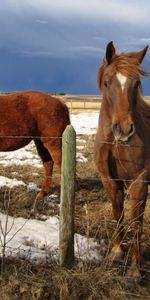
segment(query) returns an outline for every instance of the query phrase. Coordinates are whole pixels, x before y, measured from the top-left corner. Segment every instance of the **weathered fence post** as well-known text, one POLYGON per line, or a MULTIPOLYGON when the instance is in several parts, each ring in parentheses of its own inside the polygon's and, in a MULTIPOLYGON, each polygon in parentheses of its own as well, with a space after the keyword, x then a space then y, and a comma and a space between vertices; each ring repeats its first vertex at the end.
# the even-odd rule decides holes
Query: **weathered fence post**
POLYGON ((68 266, 68 267, 72 265, 74 260, 74 213, 75 191, 75 184, 76 162, 76 134, 74 129, 72 125, 68 125, 65 130, 62 137, 62 159, 61 182, 61 192, 60 213, 60 217, 59 240, 59 252, 60 250, 59 257, 60 265, 63 266, 68 266))

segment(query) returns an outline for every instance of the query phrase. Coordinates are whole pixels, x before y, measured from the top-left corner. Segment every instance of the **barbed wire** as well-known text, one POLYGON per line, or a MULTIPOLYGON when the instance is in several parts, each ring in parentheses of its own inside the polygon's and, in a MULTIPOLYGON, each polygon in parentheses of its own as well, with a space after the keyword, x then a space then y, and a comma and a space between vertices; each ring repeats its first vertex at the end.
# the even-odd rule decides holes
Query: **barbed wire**
MULTIPOLYGON (((62 141, 62 136, 35 136, 30 135, 26 136, 20 135, 0 135, 0 138, 18 139, 22 138, 23 139, 34 139, 32 140, 37 139, 61 139, 62 141)), ((149 148, 149 146, 142 144, 144 145, 137 145, 129 144, 125 142, 110 141, 104 140, 99 140, 98 143, 100 144, 115 145, 117 147, 134 148, 149 148)), ((82 135, 86 135, 86 142, 87 140, 87 135, 85 134, 79 134, 79 132, 76 136, 77 141, 79 136, 80 137, 82 135)), ((95 142, 95 138, 93 139, 92 140, 90 136, 88 139, 91 142, 95 142)), ((96 133, 94 134, 90 134, 92 135, 96 135, 96 133)), ((92 151, 91 153, 88 154, 92 154, 92 151)), ((80 139, 79 140, 80 142, 80 139)))
MULTIPOLYGON (((43 138, 50 139, 62 139, 62 137, 54 136, 55 137, 43 136, 11 136, 7 135, 9 136, 0 136, 0 138, 21 139, 19 138, 30 139, 45 139, 43 138)), ((99 141, 99 144, 104 144, 113 145, 121 147, 132 148, 146 148, 147 146, 142 145, 138 145, 120 144, 115 143, 117 142, 105 141, 101 141, 103 140, 99 141)), ((24 252, 22 253, 28 252, 27 255, 28 258, 29 253, 36 253, 42 255, 46 257, 49 252, 46 252, 50 250, 49 249, 45 249, 37 250, 31 249, 27 250, 27 251, 23 249, 19 249, 19 251, 24 252)), ((128 179, 120 178, 121 179, 115 178, 109 178, 109 180, 118 181, 125 181, 130 182, 134 181, 132 179, 128 179)), ((18 248, 7 246, 6 245, 6 249, 8 249, 12 251, 12 252, 16 252, 18 249, 18 248)), ((44 176, 44 178, 51 178, 56 179, 54 178, 60 179, 61 178, 60 174, 59 176, 53 175, 55 176, 44 176)), ((86 177, 86 180, 93 180, 97 181, 100 179, 97 177, 86 177)), ((137 180, 140 182, 150 183, 150 181, 146 180, 137 180)), ((150 228, 149 226, 143 226, 143 230, 149 230, 150 228)), ((141 271, 145 271, 150 274, 150 270, 149 270, 142 268, 141 267, 141 271)), ((37 177, 37 174, 36 176, 28 172, 24 172, 27 174, 30 174, 30 177, 37 177)), ((76 178, 77 180, 84 179, 85 179, 85 177, 83 178, 79 176, 78 177, 78 173, 76 178)), ((124 265, 120 264, 119 266, 121 267, 128 268, 128 265, 124 265)), ((86 152, 91 155, 93 155, 95 153, 93 152, 86 152)), ((93 141, 94 143, 95 139, 93 139, 89 138, 90 142, 93 141)), ((113 221, 109 220, 109 223, 116 223, 116 222, 112 220, 113 221)), ((6 172, 2 174, 6 174, 10 175, 10 172, 6 172)), ((108 180, 108 178, 103 177, 103 180, 108 180)), ((22 177, 22 175, 18 174, 17 175, 18 177, 22 177)), ((41 166, 42 168, 42 164, 41 162, 41 166)), ((2 248, 1 244, 0 247, 1 248, 2 248)), ((104 223, 106 224, 105 220, 104 223)), ((19 166, 20 165, 16 166, 19 167, 19 166)), ((131 295, 131 293, 128 294, 131 295)))
MULTIPOLYGON (((96 177, 85 177, 87 178, 81 176, 81 172, 79 175, 77 170, 76 175, 76 180, 84 180, 82 179, 89 181, 96 181, 96 182, 101 180, 101 179, 105 181, 115 181, 119 182, 121 181, 128 182, 132 182, 136 179, 118 178, 104 177, 98 174, 96 177)), ((25 177, 24 176, 20 174, 15 171, 12 171, 14 170, 8 172, 3 170, 0 170, 1 175, 0 176, 8 176, 9 174, 9 177, 14 175, 13 173, 15 172, 15 176, 21 178, 25 177)), ((33 171, 32 175, 30 171, 25 171, 25 176, 28 177, 36 178, 41 176, 41 174, 40 173, 34 174, 34 172, 33 171)), ((43 174, 42 173, 42 178, 53 179, 61 179, 61 174, 58 173, 58 174, 50 176, 46 176, 43 174)), ((145 183, 150 184, 150 180, 138 179, 139 184, 141 182, 145 183)), ((17 168, 22 167, 22 165, 16 165, 17 168)), ((5 168, 9 167, 7 166, 11 167, 11 165, 6 165, 5 168)), ((40 168, 42 171, 42 163, 40 168)), ((34 168, 35 168, 39 169, 39 168, 34 166, 34 168)), ((84 163, 79 161, 78 163, 84 163)), ((38 172, 37 170, 36 172, 38 172)), ((42 172, 44 172, 43 170, 42 172)), ((12 164, 13 166, 13 163, 12 164)), ((28 166, 28 163, 27 164, 28 166)), ((32 166, 31 167, 32 169, 32 166)))
POLYGON ((56 139, 57 138, 58 139, 62 139, 62 136, 29 136, 15 135, 11 136, 13 135, 0 135, 0 138, 9 138, 14 139, 12 138, 18 139, 22 138, 27 139, 44 139, 42 138, 56 139))
MULTIPOLYGON (((46 249, 46 247, 42 249, 38 249, 40 250, 36 249, 36 250, 32 248, 35 246, 33 245, 28 245, 29 249, 24 249, 20 248, 23 246, 21 245, 17 247, 7 246, 6 244, 5 249, 8 249, 12 251, 13 252, 19 251, 22 252, 28 252, 28 254, 30 253, 34 253, 44 255, 48 254, 50 251, 52 252, 56 250, 51 251, 51 249, 47 247, 46 249)), ((3 247, 1 244, 0 246, 1 250, 3 247)), ((16 234, 17 236, 17 233, 16 234)))
MULTIPOLYGON (((105 181, 115 181, 120 182, 118 181, 132 182, 135 180, 133 179, 117 178, 111 178, 103 177, 99 175, 96 177, 86 177, 86 179, 80 175, 77 174, 76 177, 76 181, 79 181, 84 179, 85 180, 89 181, 93 181, 97 182, 101 180, 99 179, 103 179, 105 181)), ((61 175, 60 174, 52 176, 46 176, 42 174, 42 178, 53 179, 61 179, 61 175)), ((25 172, 26 176, 30 177, 31 178, 35 178, 40 177, 40 174, 32 174, 29 172, 25 172)), ((150 184, 150 180, 143 180, 138 179, 138 182, 143 182, 149 184, 150 184)), ((1 176, 4 176, 9 175, 10 177, 10 172, 2 172, 2 175, 0 175, 1 176)), ((14 174, 17 176, 15 177, 23 178, 23 175, 19 174, 14 174)), ((12 176, 14 171, 12 171, 11 176, 12 176)), ((12 179, 11 177, 10 179, 12 179)))

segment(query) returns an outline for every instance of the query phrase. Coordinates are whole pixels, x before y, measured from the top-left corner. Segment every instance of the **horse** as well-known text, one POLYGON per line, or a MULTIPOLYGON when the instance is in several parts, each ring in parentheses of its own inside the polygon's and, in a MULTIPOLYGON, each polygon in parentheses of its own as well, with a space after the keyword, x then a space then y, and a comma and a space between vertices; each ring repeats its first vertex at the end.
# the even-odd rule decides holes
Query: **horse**
POLYGON ((67 107, 59 98, 51 96, 45 93, 36 91, 24 91, 20 92, 16 92, 5 95, 0 95, 0 151, 11 151, 19 149, 23 147, 33 140, 44 167, 44 179, 41 189, 36 198, 42 198, 48 194, 50 190, 52 179, 53 166, 55 162, 60 172, 61 170, 61 161, 62 153, 61 149, 62 143, 62 134, 66 127, 66 126, 70 124, 69 112, 67 107))
POLYGON ((142 278, 141 273, 142 260, 141 241, 141 237, 143 229, 143 218, 148 191, 148 185, 150 181, 150 105, 142 96, 141 77, 150 75, 140 66, 147 52, 148 46, 137 52, 129 52, 117 53, 112 41, 107 44, 104 59, 99 69, 97 78, 98 86, 102 92, 103 96, 101 105, 97 131, 94 146, 94 158, 96 166, 100 174, 103 185, 106 192, 111 201, 113 214, 116 224, 116 235, 110 256, 114 260, 122 259, 124 251, 122 242, 126 235, 125 226, 123 225, 124 215, 124 201, 126 192, 131 200, 131 222, 129 225, 131 237, 131 261, 126 276, 135 280, 139 280, 142 278))

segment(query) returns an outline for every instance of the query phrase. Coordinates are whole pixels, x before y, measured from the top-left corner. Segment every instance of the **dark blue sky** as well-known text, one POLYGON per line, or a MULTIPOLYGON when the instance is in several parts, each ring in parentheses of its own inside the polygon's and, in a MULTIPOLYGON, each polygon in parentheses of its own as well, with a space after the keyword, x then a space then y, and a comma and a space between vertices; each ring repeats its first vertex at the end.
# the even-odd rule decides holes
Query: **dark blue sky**
MULTIPOLYGON (((134 50, 137 51, 150 44, 150 20, 149 16, 150 8, 150 4, 149 0, 110 0, 75 0, 8 0, 2 1, 0 11, 0 91, 9 91, 31 89, 42 90, 48 92, 73 93, 80 94, 97 94, 99 92, 96 86, 96 77, 99 65, 104 55, 106 44, 112 39, 118 52, 134 50)), ((143 90, 145 95, 150 95, 150 78, 143 78, 143 90)), ((150 70, 150 48, 144 60, 144 65, 146 69, 150 70)))

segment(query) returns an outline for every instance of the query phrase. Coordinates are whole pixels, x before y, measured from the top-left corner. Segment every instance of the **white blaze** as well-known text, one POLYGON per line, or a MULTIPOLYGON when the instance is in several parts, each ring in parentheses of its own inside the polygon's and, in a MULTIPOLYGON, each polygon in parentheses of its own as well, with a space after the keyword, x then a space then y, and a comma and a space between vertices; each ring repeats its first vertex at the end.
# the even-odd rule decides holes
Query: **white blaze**
POLYGON ((120 73, 117 73, 116 76, 121 85, 122 91, 124 90, 125 84, 127 80, 127 77, 120 73))

